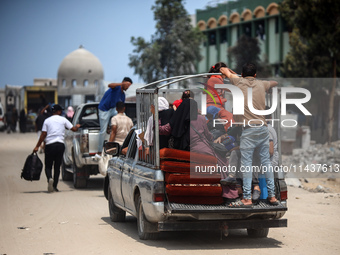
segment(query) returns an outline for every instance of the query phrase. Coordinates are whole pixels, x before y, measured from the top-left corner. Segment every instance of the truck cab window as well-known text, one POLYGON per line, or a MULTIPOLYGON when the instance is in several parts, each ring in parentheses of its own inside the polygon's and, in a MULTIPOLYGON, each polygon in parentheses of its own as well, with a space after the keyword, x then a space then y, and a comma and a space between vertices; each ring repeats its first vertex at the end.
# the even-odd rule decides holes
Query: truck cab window
POLYGON ((134 159, 136 155, 137 147, 137 143, 136 136, 133 136, 130 142, 129 147, 131 148, 127 156, 129 158, 130 158, 134 159))
MULTIPOLYGON (((124 141, 121 147, 121 152, 123 152, 124 148, 126 150, 125 148, 129 146, 131 138, 132 138, 134 133, 135 133, 135 130, 133 129, 131 129, 124 141)), ((122 153, 124 155, 126 155, 126 153, 122 153)))

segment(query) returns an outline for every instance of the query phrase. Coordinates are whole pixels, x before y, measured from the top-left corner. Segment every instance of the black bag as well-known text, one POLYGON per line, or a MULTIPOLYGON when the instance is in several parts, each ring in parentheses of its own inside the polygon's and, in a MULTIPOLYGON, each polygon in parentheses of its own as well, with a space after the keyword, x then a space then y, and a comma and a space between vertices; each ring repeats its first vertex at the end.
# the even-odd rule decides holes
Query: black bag
POLYGON ((24 168, 22 169, 21 178, 23 178, 28 181, 39 180, 42 170, 43 166, 42 161, 41 161, 36 153, 31 153, 27 158, 24 165, 24 168))
POLYGON ((190 124, 192 128, 200 137, 203 141, 205 140, 213 149, 215 153, 221 157, 225 158, 229 150, 225 148, 225 146, 223 144, 219 143, 215 143, 211 141, 208 141, 208 139, 204 139, 202 135, 190 124))

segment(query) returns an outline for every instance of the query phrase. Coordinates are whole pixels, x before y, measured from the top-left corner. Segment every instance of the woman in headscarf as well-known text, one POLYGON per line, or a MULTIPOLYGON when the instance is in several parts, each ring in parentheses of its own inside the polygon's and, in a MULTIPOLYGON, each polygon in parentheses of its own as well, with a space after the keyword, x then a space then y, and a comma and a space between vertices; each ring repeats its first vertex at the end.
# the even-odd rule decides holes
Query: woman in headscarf
MULTIPOLYGON (((162 97, 158 97, 158 110, 159 122, 159 126, 164 126, 169 123, 172 116, 174 112, 174 110, 169 108, 169 104, 166 98, 162 97)), ((148 147, 153 145, 154 127, 154 119, 153 117, 155 113, 155 106, 151 105, 150 109, 153 115, 149 118, 146 131, 144 135, 144 138, 147 142, 148 147)), ((170 135, 159 135, 159 148, 161 149, 167 147, 168 147, 168 141, 170 137, 170 135)))
POLYGON ((173 139, 171 143, 171 147, 175 149, 184 150, 190 151, 190 119, 197 119, 198 110, 197 107, 197 102, 193 98, 193 93, 189 90, 185 90, 182 95, 182 102, 174 113, 170 121, 171 133, 173 139))

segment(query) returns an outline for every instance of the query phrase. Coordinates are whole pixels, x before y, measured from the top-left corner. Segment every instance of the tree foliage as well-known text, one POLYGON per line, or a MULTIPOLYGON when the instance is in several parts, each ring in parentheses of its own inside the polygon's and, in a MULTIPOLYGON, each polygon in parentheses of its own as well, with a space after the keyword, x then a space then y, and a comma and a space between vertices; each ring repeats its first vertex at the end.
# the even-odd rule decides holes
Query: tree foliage
POLYGON ((191 74, 196 72, 196 64, 201 58, 199 47, 203 38, 202 34, 198 28, 193 28, 188 14, 183 5, 183 0, 156 0, 155 4, 152 8, 156 22, 156 33, 152 37, 150 42, 145 41, 142 37, 132 37, 131 42, 135 48, 129 56, 130 61, 128 65, 134 69, 134 73, 140 76, 146 82, 150 82, 169 77, 184 74, 191 74))
POLYGON ((236 62, 236 66, 235 70, 238 74, 242 72, 242 66, 246 63, 254 63, 257 67, 257 72, 259 77, 271 77, 271 69, 269 64, 260 60, 260 56, 261 50, 259 46, 258 38, 252 38, 243 34, 238 40, 236 45, 229 48, 228 52, 236 62))
POLYGON ((284 62, 283 72, 286 77, 331 77, 335 75, 334 70, 338 75, 340 70, 333 64, 339 63, 340 57, 340 1, 336 0, 284 0, 280 5, 280 12, 290 27, 292 27, 292 32, 290 35, 290 43, 291 49, 284 62))
POLYGON ((340 60, 340 2, 339 0, 284 0, 280 6, 280 12, 287 22, 293 29, 290 38, 291 49, 285 59, 283 71, 286 77, 332 77, 334 78, 328 87, 323 87, 329 91, 328 114, 328 142, 331 143, 333 136, 333 129, 335 116, 334 105, 334 99, 337 82, 335 78, 340 74, 338 64, 340 60))

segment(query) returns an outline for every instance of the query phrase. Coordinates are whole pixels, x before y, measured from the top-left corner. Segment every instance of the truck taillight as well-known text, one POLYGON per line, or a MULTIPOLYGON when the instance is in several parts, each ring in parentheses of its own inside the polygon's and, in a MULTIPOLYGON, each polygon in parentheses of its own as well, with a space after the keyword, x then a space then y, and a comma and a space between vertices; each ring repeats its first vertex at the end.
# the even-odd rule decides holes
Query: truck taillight
POLYGON ((154 193, 153 196, 153 201, 156 202, 163 202, 164 200, 164 193, 154 193))
POLYGON ((154 184, 153 191, 153 201, 156 202, 163 202, 165 199, 164 186, 164 182, 160 182, 158 181, 154 184))
POLYGON ((82 130, 81 135, 81 149, 80 147, 81 153, 88 153, 89 151, 89 139, 88 130, 86 129, 84 130, 82 130))
POLYGON ((288 194, 287 190, 285 191, 281 191, 280 194, 281 201, 289 199, 288 198, 288 194))

